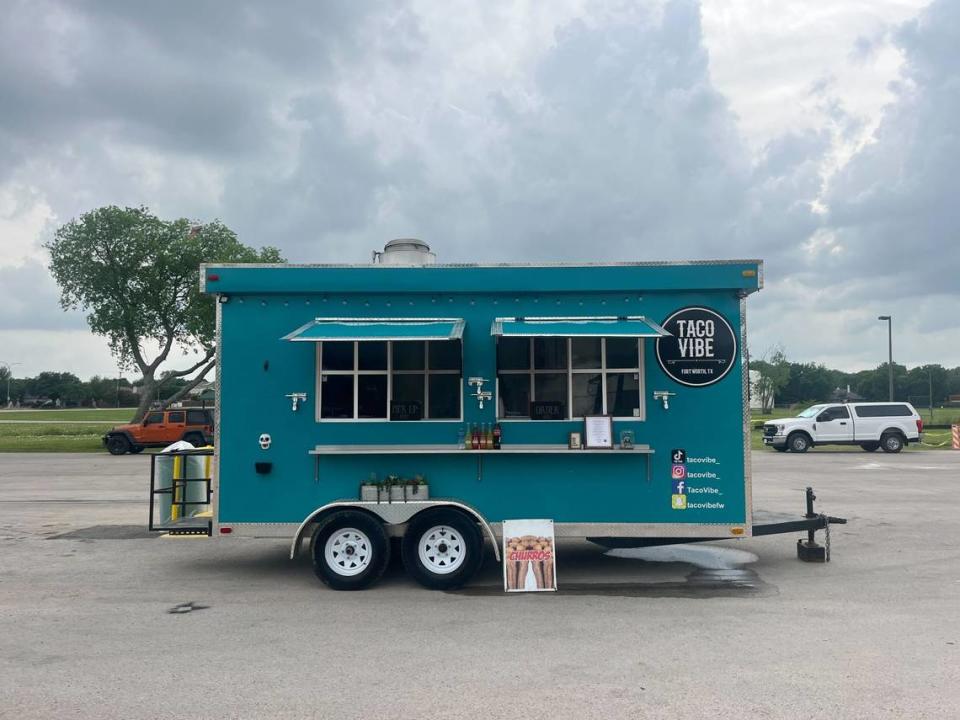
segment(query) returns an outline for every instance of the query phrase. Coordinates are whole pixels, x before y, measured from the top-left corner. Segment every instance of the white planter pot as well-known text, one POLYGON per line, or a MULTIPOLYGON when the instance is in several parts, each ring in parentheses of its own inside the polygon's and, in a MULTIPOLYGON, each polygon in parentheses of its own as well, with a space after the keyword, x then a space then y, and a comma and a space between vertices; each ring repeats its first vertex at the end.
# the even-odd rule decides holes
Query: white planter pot
POLYGON ((429 500, 429 485, 421 485, 392 486, 388 488, 369 484, 362 484, 360 491, 360 500, 364 502, 390 503, 395 502, 429 500))
POLYGON ((389 495, 390 502, 399 502, 425 500, 429 499, 429 490, 427 485, 408 485, 404 486, 394 486, 390 488, 389 495))

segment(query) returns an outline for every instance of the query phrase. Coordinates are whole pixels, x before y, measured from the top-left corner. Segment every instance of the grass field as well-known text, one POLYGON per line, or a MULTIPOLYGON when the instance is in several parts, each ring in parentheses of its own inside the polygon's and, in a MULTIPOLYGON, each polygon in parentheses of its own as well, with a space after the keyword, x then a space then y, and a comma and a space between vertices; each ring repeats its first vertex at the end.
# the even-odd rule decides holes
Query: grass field
POLYGON ((134 412, 133 408, 114 408, 83 409, 22 410, 0 410, 0 452, 91 452, 104 451, 101 438, 105 432, 117 424, 129 422, 134 412))
POLYGON ((113 423, 32 423, 0 424, 0 452, 87 452, 104 451, 101 439, 104 433, 112 427, 113 423))
POLYGON ((105 408, 93 409, 84 408, 78 409, 24 410, 0 410, 0 420, 24 420, 50 422, 61 420, 74 421, 95 421, 111 423, 124 423, 129 422, 135 412, 135 408, 105 408))

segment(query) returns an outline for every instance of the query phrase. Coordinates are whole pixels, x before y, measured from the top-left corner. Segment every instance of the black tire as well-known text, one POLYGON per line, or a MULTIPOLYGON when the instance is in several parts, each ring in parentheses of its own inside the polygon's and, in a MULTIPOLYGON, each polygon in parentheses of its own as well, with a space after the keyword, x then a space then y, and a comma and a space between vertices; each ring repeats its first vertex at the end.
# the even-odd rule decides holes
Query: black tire
POLYGON ((782 453, 787 451, 788 447, 785 445, 781 446, 772 446, 774 450, 775 450, 782 453))
POLYGON ((107 449, 110 454, 115 455, 123 455, 130 451, 131 446, 129 441, 124 435, 111 435, 107 441, 107 449))
POLYGON ((191 432, 185 434, 181 440, 191 443, 196 448, 204 447, 206 444, 204 437, 201 433, 191 432))
POLYGON ((804 453, 808 451, 811 446, 810 438, 805 434, 801 432, 796 432, 788 436, 787 444, 791 452, 804 453))
POLYGON ((891 453, 893 454, 901 452, 904 446, 904 439, 899 433, 889 433, 881 436, 880 446, 885 453, 891 453))
POLYGON ((430 589, 447 590, 458 588, 469 582, 482 565, 484 548, 483 537, 476 521, 458 510, 447 508, 439 508, 421 513, 410 521, 403 539, 402 554, 404 565, 409 575, 420 584, 430 589), (421 542, 424 542, 423 553, 421 557, 421 542))
POLYGON ((142 452, 146 447, 142 445, 132 445, 128 451, 132 454, 138 454, 142 452))
POLYGON ((863 450, 867 452, 874 452, 878 450, 881 445, 877 442, 867 442, 865 443, 861 443, 860 445, 863 450))
POLYGON ((381 521, 363 512, 352 510, 342 510, 329 515, 316 529, 311 542, 311 555, 316 575, 323 583, 336 590, 360 590, 368 587, 377 581, 386 570, 390 557, 390 543, 381 521), (328 543, 331 551, 328 556, 328 543))

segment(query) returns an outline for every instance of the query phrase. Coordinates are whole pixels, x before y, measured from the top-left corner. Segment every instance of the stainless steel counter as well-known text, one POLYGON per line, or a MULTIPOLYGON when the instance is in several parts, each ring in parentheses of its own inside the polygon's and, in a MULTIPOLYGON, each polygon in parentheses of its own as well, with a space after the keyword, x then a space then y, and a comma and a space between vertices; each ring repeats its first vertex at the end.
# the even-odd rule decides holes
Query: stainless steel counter
POLYGON ((504 445, 500 450, 484 450, 462 449, 455 445, 370 445, 318 445, 308 453, 315 456, 315 481, 319 481, 319 461, 321 456, 338 455, 363 455, 367 454, 390 455, 413 455, 446 454, 473 455, 477 457, 477 479, 482 480, 484 456, 499 456, 515 454, 563 454, 568 456, 607 455, 647 455, 647 482, 651 479, 651 462, 649 456, 656 452, 647 445, 637 445, 632 449, 622 449, 618 447, 610 449, 572 449, 562 444, 520 444, 504 445))

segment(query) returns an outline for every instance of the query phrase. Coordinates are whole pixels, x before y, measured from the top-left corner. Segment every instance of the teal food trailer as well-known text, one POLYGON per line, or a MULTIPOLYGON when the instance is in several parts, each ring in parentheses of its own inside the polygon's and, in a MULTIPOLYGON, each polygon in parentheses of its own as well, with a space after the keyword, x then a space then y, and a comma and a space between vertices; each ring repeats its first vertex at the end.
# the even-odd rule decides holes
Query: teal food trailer
POLYGON ((318 577, 337 589, 363 588, 379 578, 389 559, 391 537, 400 537, 404 563, 410 575, 431 588, 464 585, 479 567, 488 540, 498 561, 500 524, 507 519, 552 518, 557 536, 608 539, 697 539, 751 536, 753 528, 747 374, 744 368, 746 296, 762 288, 762 262, 757 260, 593 264, 441 265, 420 241, 394 241, 366 265, 206 265, 201 268, 201 289, 217 298, 218 395, 210 534, 221 537, 289 537, 292 557, 308 541, 318 577))

